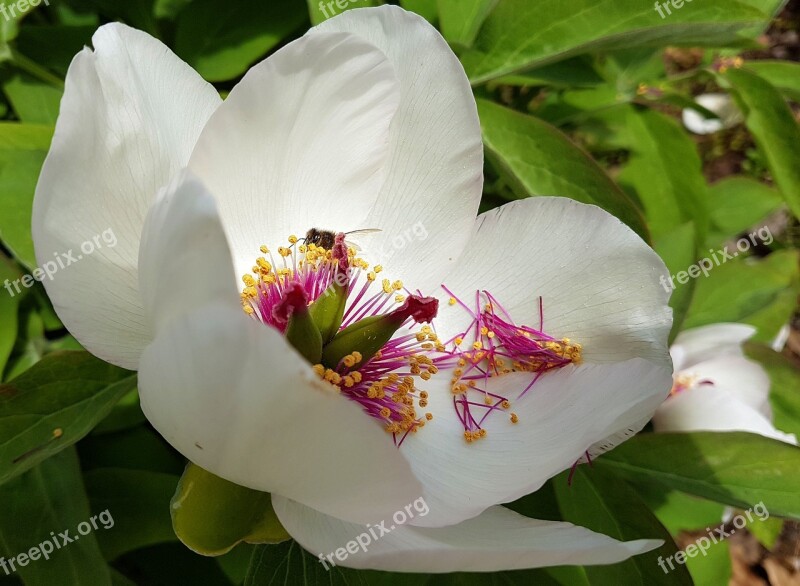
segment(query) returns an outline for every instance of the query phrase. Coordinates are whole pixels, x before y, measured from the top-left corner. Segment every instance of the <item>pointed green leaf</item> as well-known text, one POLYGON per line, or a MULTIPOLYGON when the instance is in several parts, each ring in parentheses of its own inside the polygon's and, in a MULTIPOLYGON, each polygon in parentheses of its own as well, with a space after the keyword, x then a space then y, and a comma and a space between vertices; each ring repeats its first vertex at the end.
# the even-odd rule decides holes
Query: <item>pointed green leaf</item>
POLYGON ((462 60, 469 77, 475 84, 591 51, 607 51, 640 47, 656 47, 668 44, 677 45, 717 47, 741 41, 744 33, 751 34, 754 27, 764 26, 771 16, 763 11, 736 0, 707 0, 686 5, 661 19, 652 2, 644 3, 640 0, 541 0, 533 7, 529 0, 503 0, 490 14, 482 26, 471 51, 464 54, 462 60))
MULTIPOLYGON (((617 584, 649 586, 663 581, 665 573, 659 565, 658 559, 672 557, 678 550, 670 535, 637 494, 635 490, 610 470, 580 466, 575 470, 571 486, 567 482, 567 472, 553 480, 560 509, 565 520, 622 541, 630 541, 640 539, 662 539, 665 543, 659 548, 613 565, 585 567, 590 584, 617 584)), ((676 563, 675 569, 669 572, 669 584, 693 584, 685 566, 676 563)))
POLYGON ((478 108, 487 156, 510 186, 515 195, 520 198, 538 195, 553 195, 569 197, 581 202, 595 204, 618 217, 646 240, 648 231, 640 212, 631 201, 604 172, 591 157, 556 128, 536 118, 513 111, 485 100, 478 100, 478 108))
POLYGON ((755 139, 757 144, 766 157, 768 166, 773 177, 785 200, 795 216, 800 217, 800 127, 791 110, 778 90, 759 76, 745 69, 731 69, 720 77, 732 85, 735 91, 734 96, 745 115, 745 123, 755 139))
POLYGON ((694 432, 690 433, 655 433, 639 434, 601 457, 596 464, 609 467, 629 480, 651 480, 670 488, 740 508, 747 509, 763 501, 764 505, 772 515, 800 518, 800 453, 800 447, 746 432, 694 432))
POLYGON ((49 354, 23 374, 0 386, 0 483, 6 482, 81 439, 102 419, 107 415, 118 400, 136 386, 135 374, 108 364, 83 351, 67 351, 49 354))

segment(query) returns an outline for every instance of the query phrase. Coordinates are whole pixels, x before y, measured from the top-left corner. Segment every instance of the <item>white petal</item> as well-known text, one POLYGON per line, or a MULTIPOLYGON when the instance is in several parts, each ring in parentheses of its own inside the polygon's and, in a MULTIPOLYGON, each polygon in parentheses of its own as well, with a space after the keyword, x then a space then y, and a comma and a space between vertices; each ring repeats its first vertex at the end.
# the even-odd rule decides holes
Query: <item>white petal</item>
POLYGON ((729 94, 719 93, 711 93, 699 95, 695 99, 698 104, 717 115, 719 119, 708 119, 700 113, 688 107, 682 111, 682 118, 685 127, 695 134, 711 134, 726 128, 730 128, 744 120, 741 113, 729 94))
MULTIPOLYGON (((289 500, 273 496, 273 505, 281 522, 290 534, 306 549, 316 556, 322 555, 328 568, 333 564, 346 567, 402 572, 442 573, 447 572, 486 572, 565 565, 599 565, 616 563, 661 546, 663 541, 650 539, 622 542, 569 523, 537 520, 525 517, 502 507, 492 507, 478 517, 453 526, 440 528, 422 528, 396 524, 392 517, 386 517, 385 529, 391 531, 383 535, 379 528, 352 524, 327 516, 289 500), (338 550, 344 561, 337 559, 334 553, 338 550), (359 549, 358 539, 365 545, 359 549), (378 538, 373 540, 370 529, 378 538)), ((410 513, 418 516, 426 511, 425 502, 418 499, 413 505, 399 510, 400 514, 410 513)))
POLYGON ((140 288, 150 331, 157 332, 167 327, 171 320, 215 301, 227 301, 231 306, 238 295, 230 250, 218 214, 215 201, 202 184, 189 173, 180 173, 165 189, 151 208, 145 222, 140 250, 139 271, 140 288))
POLYGON ((106 361, 135 370, 141 351, 150 338, 138 289, 137 262, 140 235, 147 209, 161 187, 186 163, 202 127, 221 101, 216 91, 158 40, 118 23, 103 26, 93 35, 94 52, 86 49, 77 55, 70 66, 55 135, 38 183, 34 202, 32 230, 39 264, 44 267, 72 251, 77 262, 59 269, 53 279, 43 282, 61 320, 84 347, 106 361), (80 250, 82 244, 105 234, 92 254, 80 250))
MULTIPOLYGON (((487 436, 468 444, 463 437, 464 428, 454 409, 448 375, 431 379, 428 410, 434 414, 434 419, 417 433, 407 438, 400 449, 411 462, 413 470, 425 488, 424 496, 431 509, 431 514, 417 521, 426 526, 439 526, 458 522, 477 515, 490 506, 516 499, 537 489, 549 478, 572 466, 589 447, 620 430, 651 416, 667 395, 671 385, 671 369, 641 359, 633 359, 623 363, 571 366, 546 374, 523 396, 516 400, 532 379, 531 373, 514 373, 489 379, 488 391, 511 399, 509 411, 494 412, 484 420, 487 436), (518 424, 510 423, 510 412, 518 414, 518 424)), ((468 399, 481 404, 484 395, 473 392, 468 399)), ((486 410, 477 407, 473 412, 481 416, 486 410)))
POLYGON ((383 182, 383 166, 387 158, 389 126, 401 97, 393 68, 381 51, 352 34, 333 33, 305 37, 291 43, 251 69, 233 90, 205 128, 188 165, 216 197, 236 262, 237 275, 249 273, 262 243, 272 247, 284 244, 291 233, 301 236, 311 227, 346 231, 364 227, 363 221, 383 182))
POLYGON ((778 430, 758 411, 724 390, 706 386, 688 389, 668 399, 658 410, 653 419, 654 430, 661 432, 674 431, 678 432, 699 431, 743 431, 755 433, 789 443, 798 444, 794 434, 786 434, 778 430))
POLYGON ((390 513, 419 495, 421 490, 404 458, 381 426, 316 376, 311 369, 276 330, 247 318, 239 307, 218 303, 171 320, 142 355, 139 379, 142 408, 153 426, 183 455, 210 472, 244 486, 289 497, 332 515, 360 523, 390 513))
POLYGON ((467 241, 478 209, 483 184, 483 150, 477 109, 471 88, 462 66, 438 31, 421 17, 394 5, 348 11, 323 23, 308 33, 311 37, 322 32, 341 31, 357 34, 383 51, 393 66, 400 81, 402 96, 400 107, 391 127, 388 173, 375 206, 359 228, 377 228, 383 231, 356 240, 368 261, 384 265, 390 278, 403 280, 408 288, 428 292, 437 287, 467 241))
POLYGON ((771 420, 771 409, 769 401, 770 378, 761 365, 744 357, 734 356, 723 356, 696 364, 689 368, 678 373, 678 377, 684 375, 693 378, 693 387, 708 388, 704 381, 710 381, 714 388, 723 390, 758 411, 767 418, 771 420))
POLYGON ((672 346, 671 351, 675 360, 675 370, 682 370, 703 361, 722 356, 743 356, 741 345, 756 333, 756 329, 750 325, 735 323, 718 323, 682 331, 676 338, 672 346))
MULTIPOLYGON (((670 292, 658 281, 668 273, 661 259, 636 234, 614 217, 599 208, 563 198, 536 197, 507 204, 480 216, 471 239, 458 265, 445 281, 448 288, 470 306, 477 290, 488 290, 518 324, 539 327, 539 295, 543 305, 543 331, 557 338, 567 337, 583 345, 583 359, 588 362, 612 362, 640 357, 670 365, 666 342, 671 323, 671 311, 667 304, 670 292)), ((444 340, 463 331, 471 317, 460 306, 443 303, 437 322, 437 331, 444 340)))

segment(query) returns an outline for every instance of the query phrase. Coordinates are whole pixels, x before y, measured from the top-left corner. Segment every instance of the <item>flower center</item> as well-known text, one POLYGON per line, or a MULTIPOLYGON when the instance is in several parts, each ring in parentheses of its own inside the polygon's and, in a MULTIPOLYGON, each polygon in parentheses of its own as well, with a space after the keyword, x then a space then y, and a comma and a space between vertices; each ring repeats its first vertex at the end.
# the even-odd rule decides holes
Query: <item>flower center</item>
MULTIPOLYGON (((472 319, 464 332, 447 341, 444 345, 451 347, 435 363, 440 366, 447 364, 455 367, 452 373, 451 386, 454 408, 464 428, 464 438, 469 442, 485 437, 487 432, 483 425, 488 416, 495 412, 507 412, 511 407, 512 399, 488 391, 487 386, 488 379, 516 372, 527 372, 532 374, 530 382, 513 400, 520 400, 545 373, 572 364, 580 364, 582 346, 566 338, 557 339, 543 332, 543 302, 539 297, 539 328, 516 324, 509 314, 488 291, 477 291, 472 309, 444 286, 450 296, 449 305, 458 306, 469 313, 472 319)), ((511 412, 508 419, 515 424, 519 421, 518 414, 511 412)))
POLYGON ((399 447, 408 435, 417 431, 433 418, 432 413, 420 413, 417 409, 427 407, 428 393, 417 386, 439 371, 432 356, 445 349, 429 325, 438 310, 438 301, 408 293, 401 282, 377 278, 383 269, 380 265, 372 266, 357 255, 356 250, 345 243, 344 234, 339 233, 331 244, 328 238, 318 244, 302 241, 295 236, 288 237, 289 246, 277 248, 277 257, 264 245, 251 273, 242 277, 244 287, 241 296, 243 310, 254 319, 277 329, 308 359, 317 375, 339 389, 344 396, 360 404, 365 412, 381 422, 399 447), (321 350, 313 349, 312 337, 319 331, 321 350), (309 323, 315 331, 308 333, 309 323))

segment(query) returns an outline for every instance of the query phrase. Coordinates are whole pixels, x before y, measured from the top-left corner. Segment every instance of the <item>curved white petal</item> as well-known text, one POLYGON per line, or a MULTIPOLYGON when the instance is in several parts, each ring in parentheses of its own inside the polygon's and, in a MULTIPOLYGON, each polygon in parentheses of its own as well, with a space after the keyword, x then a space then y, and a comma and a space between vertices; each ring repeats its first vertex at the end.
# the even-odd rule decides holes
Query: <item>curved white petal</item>
POLYGON ((188 166, 215 195, 236 262, 237 274, 249 273, 262 243, 272 247, 284 244, 291 233, 301 236, 312 227, 346 231, 364 227, 363 221, 383 182, 383 167, 387 157, 389 128, 401 96, 394 69, 381 51, 352 34, 331 33, 304 37, 289 44, 253 68, 232 91, 204 129, 188 166))
POLYGON ((161 187, 186 163, 201 129, 221 101, 216 91, 157 39, 118 23, 103 26, 93 35, 94 52, 87 48, 77 55, 70 66, 52 145, 39 179, 34 200, 32 229, 38 262, 42 267, 55 266, 56 258, 63 261, 52 278, 43 282, 60 318, 83 346, 103 360, 135 370, 142 349, 150 339, 138 289, 137 262, 140 235, 147 209, 161 187), (75 262, 65 259, 70 253, 75 262), (93 242, 95 250, 87 254, 93 242))
POLYGON ((686 330, 680 333, 676 338, 671 348, 676 371, 685 369, 699 363, 713 358, 725 356, 743 356, 741 345, 755 334, 756 330, 753 326, 739 323, 718 323, 686 330))
POLYGON ((162 192, 151 208, 145 222, 139 254, 139 284, 147 320, 151 331, 158 332, 166 328, 171 320, 216 301, 228 302, 232 307, 238 295, 230 250, 219 217, 214 199, 198 179, 187 172, 178 174, 162 192))
POLYGON ((706 386, 685 390, 670 398, 659 408, 653 419, 654 429, 659 432, 676 431, 743 431, 755 433, 792 444, 798 444, 794 434, 786 434, 774 428, 770 421, 755 409, 724 390, 706 386))
MULTIPOLYGON (((516 499, 537 489, 548 479, 573 465, 591 446, 623 428, 650 417, 668 393, 672 382, 670 369, 641 359, 634 359, 621 363, 571 366, 543 375, 525 395, 517 399, 534 376, 529 373, 514 373, 490 379, 487 387, 490 392, 510 398, 510 409, 491 413, 483 422, 487 436, 467 444, 463 436, 464 428, 455 411, 448 377, 433 377, 429 386, 429 410, 435 418, 417 433, 409 436, 401 446, 401 451, 410 461, 415 474, 425 487, 424 496, 431 509, 430 515, 412 522, 430 526, 453 524, 477 515, 490 506, 516 499), (509 414, 518 414, 518 424, 511 423, 509 414)), ((483 394, 473 393, 468 399, 482 404, 483 394)), ((487 411, 477 406, 472 412, 479 418, 487 411)))
POLYGON ((354 228, 379 228, 382 232, 353 240, 363 249, 367 261, 383 265, 391 279, 402 279, 409 289, 432 293, 458 257, 470 234, 481 196, 483 177, 483 150, 477 109, 471 88, 462 66, 438 31, 420 16, 394 5, 348 11, 321 24, 309 32, 309 36, 338 31, 354 33, 382 50, 393 65, 401 87, 401 103, 390 130, 390 147, 386 178, 374 207, 363 222, 354 228))
MULTIPOLYGON (((488 290, 519 325, 540 327, 539 295, 542 299, 544 332, 557 338, 567 337, 583 345, 583 358, 586 362, 605 363, 640 357, 668 365, 667 338, 671 323, 671 311, 667 304, 670 293, 658 280, 668 273, 661 259, 636 234, 614 217, 599 208, 563 198, 537 197, 510 203, 481 215, 478 219, 471 239, 457 266, 445 281, 447 287, 471 307, 477 290, 488 290)), ((443 303, 436 324, 440 338, 447 339, 464 331, 471 318, 461 306, 443 303)))
POLYGON ((723 390, 761 413, 766 419, 771 419, 771 409, 769 401, 770 378, 761 365, 756 362, 740 356, 723 356, 715 359, 703 361, 677 373, 678 377, 684 376, 692 379, 692 387, 707 388, 709 384, 715 388, 723 390))
MULTIPOLYGON (((306 549, 316 556, 322 555, 328 568, 334 565, 354 568, 404 572, 487 572, 564 565, 599 565, 615 563, 662 546, 663 541, 650 539, 622 542, 569 523, 537 520, 525 517, 503 507, 492 507, 478 517, 453 526, 440 528, 423 528, 396 524, 392 517, 386 517, 384 526, 389 532, 382 535, 381 528, 347 523, 286 499, 273 496, 273 506, 283 526, 306 549), (343 560, 336 558, 337 549, 343 560), (359 538, 364 547, 357 546, 359 538)), ((400 509, 399 513, 419 516, 426 511, 425 502, 418 499, 413 505, 400 509)))

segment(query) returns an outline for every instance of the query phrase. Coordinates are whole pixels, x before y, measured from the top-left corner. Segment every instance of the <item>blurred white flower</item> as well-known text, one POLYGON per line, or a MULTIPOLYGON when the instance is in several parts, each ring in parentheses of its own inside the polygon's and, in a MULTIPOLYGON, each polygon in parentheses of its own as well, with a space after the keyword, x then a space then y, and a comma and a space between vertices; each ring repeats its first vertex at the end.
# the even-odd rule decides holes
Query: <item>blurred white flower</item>
POLYGON ((712 134, 720 130, 732 127, 739 123, 743 120, 741 112, 728 94, 722 93, 711 93, 698 96, 694 100, 700 105, 720 117, 716 119, 707 119, 701 113, 689 108, 683 109, 682 116, 684 125, 687 129, 696 134, 712 134))
POLYGON ((789 443, 797 444, 796 436, 776 430, 772 423, 772 413, 769 401, 770 380, 764 369, 757 363, 743 356, 742 344, 755 334, 755 328, 745 324, 721 323, 688 330, 679 335, 670 350, 675 368, 674 383, 670 396, 657 411, 653 423, 656 431, 747 431, 789 443))

